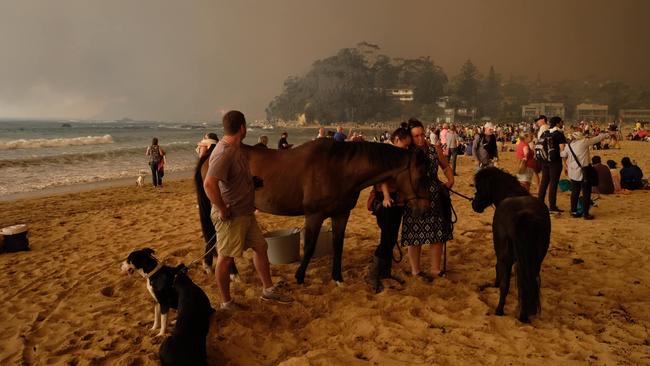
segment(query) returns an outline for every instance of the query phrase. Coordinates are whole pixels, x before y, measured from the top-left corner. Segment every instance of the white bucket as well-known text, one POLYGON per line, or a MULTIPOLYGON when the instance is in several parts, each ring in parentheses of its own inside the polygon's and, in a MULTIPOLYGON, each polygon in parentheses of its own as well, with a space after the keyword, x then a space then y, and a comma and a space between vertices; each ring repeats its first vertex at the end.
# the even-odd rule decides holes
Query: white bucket
MULTIPOLYGON (((322 226, 319 234, 314 254, 314 257, 318 257, 332 255, 333 249, 333 237, 332 228, 327 226, 322 226)), ((305 237, 305 233, 304 228, 301 232, 301 237, 303 244, 304 249, 305 237)))
POLYGON ((8 252, 13 252, 29 250, 29 243, 28 236, 27 225, 23 224, 19 224, 8 227, 3 228, 0 232, 4 238, 3 239, 3 245, 2 250, 8 252))
POLYGON ((268 253, 269 262, 273 264, 286 264, 295 262, 300 260, 300 229, 284 229, 282 230, 277 230, 266 233, 264 236, 268 245, 267 253, 268 253))

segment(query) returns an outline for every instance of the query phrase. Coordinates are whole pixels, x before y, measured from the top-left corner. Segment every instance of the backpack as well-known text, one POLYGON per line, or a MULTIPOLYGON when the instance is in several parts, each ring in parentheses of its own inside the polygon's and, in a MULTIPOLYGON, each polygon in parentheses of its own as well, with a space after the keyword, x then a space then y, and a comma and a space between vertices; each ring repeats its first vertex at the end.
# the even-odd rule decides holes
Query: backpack
POLYGON ((548 162, 552 161, 551 156, 554 150, 553 138, 551 133, 548 129, 538 138, 536 143, 534 147, 534 152, 535 160, 548 162))

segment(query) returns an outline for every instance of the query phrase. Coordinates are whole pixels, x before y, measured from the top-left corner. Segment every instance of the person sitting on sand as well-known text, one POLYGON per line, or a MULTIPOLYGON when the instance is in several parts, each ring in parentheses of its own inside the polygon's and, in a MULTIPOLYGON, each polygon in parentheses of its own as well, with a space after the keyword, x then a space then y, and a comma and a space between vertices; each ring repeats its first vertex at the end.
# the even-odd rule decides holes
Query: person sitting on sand
POLYGON ((619 170, 615 161, 613 160, 607 160, 607 165, 609 169, 611 174, 615 193, 619 193, 622 189, 621 188, 621 180, 619 170))
POLYGON ((203 138, 197 145, 196 151, 199 156, 199 158, 203 157, 208 151, 212 145, 216 145, 219 141, 218 137, 216 133, 206 133, 203 138))
POLYGON ((593 156, 592 159, 592 166, 596 171, 598 175, 598 186, 592 188, 595 193, 606 194, 614 194, 615 190, 613 179, 609 168, 601 163, 601 156, 593 156))
MULTIPOLYGON (((379 292, 384 288, 381 283, 381 279, 393 278, 401 282, 401 280, 391 274, 393 248, 397 242, 399 230, 401 224, 404 207, 404 202, 403 197, 400 197, 397 192, 395 179, 392 178, 387 181, 375 185, 371 193, 370 208, 376 216, 377 223, 381 231, 379 244, 374 253, 373 261, 369 267, 367 282, 371 284, 375 292, 379 292)), ((391 144, 402 149, 407 149, 411 143, 411 135, 405 123, 393 132, 390 139, 391 144)))
POLYGON ((643 173, 641 169, 635 164, 633 164, 629 157, 625 157, 620 161, 623 167, 620 171, 621 183, 621 188, 631 190, 637 190, 643 188, 643 173))

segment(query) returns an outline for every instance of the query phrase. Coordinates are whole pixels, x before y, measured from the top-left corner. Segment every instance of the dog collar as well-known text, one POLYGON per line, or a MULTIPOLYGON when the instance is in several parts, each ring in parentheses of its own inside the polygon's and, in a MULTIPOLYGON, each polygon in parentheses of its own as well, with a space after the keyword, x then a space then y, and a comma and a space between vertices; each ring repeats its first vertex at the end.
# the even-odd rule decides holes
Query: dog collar
POLYGON ((150 272, 145 274, 144 278, 148 279, 156 273, 163 267, 163 263, 159 262, 156 267, 150 272))

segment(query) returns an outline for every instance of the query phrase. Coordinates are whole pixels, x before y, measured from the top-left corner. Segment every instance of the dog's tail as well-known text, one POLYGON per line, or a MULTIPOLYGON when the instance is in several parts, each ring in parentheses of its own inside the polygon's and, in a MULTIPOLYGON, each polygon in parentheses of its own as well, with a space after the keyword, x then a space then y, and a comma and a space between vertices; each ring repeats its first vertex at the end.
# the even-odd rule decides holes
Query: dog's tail
POLYGON ((546 253, 548 246, 548 235, 544 234, 545 229, 548 224, 543 217, 531 209, 527 209, 519 214, 516 221, 516 239, 513 246, 515 257, 517 264, 517 278, 518 294, 521 314, 525 316, 541 313, 540 289, 541 283, 540 272, 542 261, 546 253))

